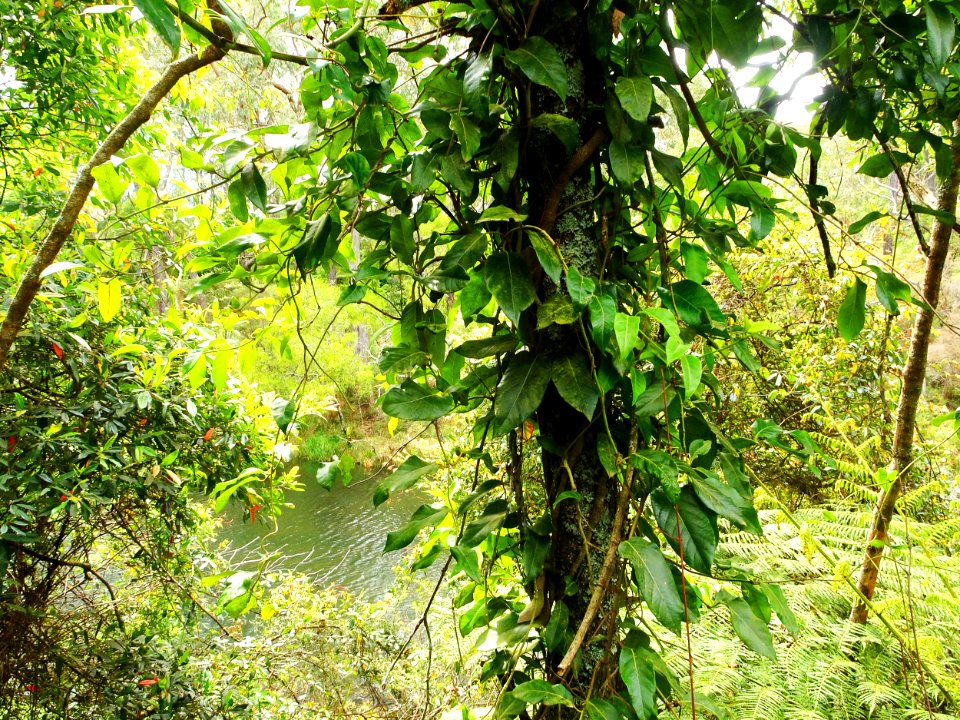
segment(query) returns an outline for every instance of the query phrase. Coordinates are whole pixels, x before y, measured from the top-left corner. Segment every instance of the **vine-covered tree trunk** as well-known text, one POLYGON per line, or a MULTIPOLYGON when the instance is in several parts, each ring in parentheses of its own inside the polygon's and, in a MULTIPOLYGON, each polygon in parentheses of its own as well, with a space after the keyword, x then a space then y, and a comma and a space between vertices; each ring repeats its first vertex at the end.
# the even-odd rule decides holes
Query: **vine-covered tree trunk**
MULTIPOLYGON (((929 343, 940 297, 941 285, 954 226, 953 221, 945 221, 938 215, 934 222, 922 287, 922 296, 926 305, 919 309, 913 327, 907 359, 902 372, 902 386, 898 407, 892 453, 895 478, 890 487, 882 493, 875 509, 858 581, 858 589, 863 597, 854 606, 850 618, 853 622, 864 623, 868 615, 868 601, 874 597, 881 562, 890 524, 900 495, 909 478, 914 461, 914 437, 916 429, 916 418, 926 373, 929 343)), ((937 194, 937 210, 951 219, 955 214, 960 183, 960 120, 954 126, 951 170, 941 182, 937 194)))

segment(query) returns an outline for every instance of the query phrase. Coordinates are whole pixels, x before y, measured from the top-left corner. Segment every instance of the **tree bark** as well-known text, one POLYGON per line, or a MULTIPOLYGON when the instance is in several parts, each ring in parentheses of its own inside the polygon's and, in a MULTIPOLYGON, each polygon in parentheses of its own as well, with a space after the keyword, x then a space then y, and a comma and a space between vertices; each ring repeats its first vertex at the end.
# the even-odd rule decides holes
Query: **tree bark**
POLYGON ((181 78, 221 59, 225 54, 212 44, 197 55, 192 55, 167 66, 160 78, 143 96, 137 104, 106 138, 86 164, 80 169, 75 183, 53 227, 43 241, 31 266, 24 276, 0 326, 0 370, 4 369, 12 345, 22 328, 28 311, 42 284, 41 273, 54 262, 63 246, 69 238, 95 182, 92 172, 95 168, 109 161, 112 156, 122 149, 131 136, 148 121, 156 107, 167 95, 181 78))
MULTIPOLYGON (((922 292, 926 306, 920 309, 915 320, 907 358, 902 374, 902 386, 898 407, 892 453, 895 478, 889 489, 881 494, 875 509, 858 581, 859 598, 851 613, 850 620, 859 623, 867 622, 868 601, 873 598, 890 523, 896 508, 896 503, 909 477, 913 459, 913 447, 917 412, 926 372, 930 338, 940 296, 941 284, 954 225, 953 221, 944 221, 938 216, 934 222, 925 269, 922 292)), ((960 184, 960 119, 954 123, 952 142, 952 165, 950 173, 941 183, 937 192, 937 210, 952 216, 956 214, 958 191, 960 184)))

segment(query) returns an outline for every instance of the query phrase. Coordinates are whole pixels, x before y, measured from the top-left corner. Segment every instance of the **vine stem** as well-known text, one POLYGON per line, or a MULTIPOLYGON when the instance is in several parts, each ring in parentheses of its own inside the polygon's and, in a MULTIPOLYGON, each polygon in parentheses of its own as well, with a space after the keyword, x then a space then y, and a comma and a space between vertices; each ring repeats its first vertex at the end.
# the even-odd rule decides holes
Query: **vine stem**
MULTIPOLYGON (((597 582, 583 617, 576 631, 574 638, 558 666, 557 674, 561 679, 568 673, 578 653, 584 642, 597 615, 616 566, 616 559, 630 498, 634 471, 633 465, 629 465, 623 479, 623 483, 619 496, 609 543, 597 582)), ((638 440, 638 431, 634 425, 630 439, 629 456, 635 453, 638 440)))

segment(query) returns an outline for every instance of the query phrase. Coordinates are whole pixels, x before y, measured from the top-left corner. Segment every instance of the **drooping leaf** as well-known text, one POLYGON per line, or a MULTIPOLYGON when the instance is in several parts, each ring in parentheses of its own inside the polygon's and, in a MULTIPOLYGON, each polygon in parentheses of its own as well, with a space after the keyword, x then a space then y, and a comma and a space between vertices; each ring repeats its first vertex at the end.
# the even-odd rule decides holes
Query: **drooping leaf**
POLYGON ((620 676, 627 690, 632 705, 640 720, 652 720, 657 717, 656 708, 656 680, 653 665, 648 656, 650 651, 639 647, 626 646, 621 649, 619 660, 619 666, 620 676))
POLYGON ((700 385, 702 374, 702 363, 699 357, 688 353, 680 359, 683 378, 684 396, 688 399, 694 395, 700 385))
POLYGON ((685 485, 676 504, 670 502, 668 497, 660 490, 654 491, 651 495, 652 504, 657 522, 669 544, 692 567, 699 572, 710 573, 718 539, 716 515, 700 501, 691 485, 685 485))
POLYGON ((709 475, 702 477, 694 475, 692 481, 697 494, 701 501, 708 507, 719 515, 729 520, 739 528, 748 530, 758 535, 762 534, 757 513, 751 502, 732 487, 724 483, 717 478, 709 475))
POLYGON ((98 310, 104 322, 109 323, 119 312, 121 308, 123 283, 120 279, 116 278, 107 281, 99 280, 97 289, 98 310))
POLYGON ((449 513, 448 509, 444 507, 436 508, 429 505, 421 505, 413 514, 410 521, 400 529, 388 533, 385 544, 384 553, 391 552, 407 546, 415 539, 419 531, 429 526, 436 526, 446 518, 449 513))
POLYGON ((524 258, 518 253, 508 253, 500 252, 492 255, 487 259, 484 272, 487 287, 506 315, 515 325, 519 325, 521 312, 534 303, 537 294, 530 278, 530 270, 524 258))
POLYGON ((599 399, 599 390, 586 359, 580 351, 555 359, 551 367, 551 377, 558 392, 567 403, 580 412, 588 419, 592 419, 599 399))
POLYGON ((506 52, 507 61, 518 68, 534 83, 548 87, 553 90, 565 101, 567 94, 567 73, 562 58, 554 46, 542 37, 534 36, 527 39, 519 48, 506 52))
POLYGON ((838 313, 838 327, 841 337, 849 343, 859 334, 865 323, 866 284, 858 277, 852 285, 848 287, 838 313))
POLYGON ((742 598, 735 598, 728 603, 731 614, 731 621, 735 632, 748 648, 761 655, 772 659, 776 658, 771 634, 767 625, 751 608, 749 604, 742 598))
POLYGON ((465 341, 453 350, 466 358, 479 359, 496 356, 511 352, 517 348, 519 341, 515 334, 503 334, 484 339, 465 341))
POLYGON ((615 336, 619 350, 619 356, 621 361, 626 360, 636 347, 639 339, 640 321, 640 317, 617 312, 614 317, 613 327, 615 336))
POLYGON ((623 185, 631 186, 643 177, 644 169, 644 151, 632 144, 614 138, 610 144, 608 151, 611 173, 623 185))
POLYGON ((641 594, 656 618, 663 626, 679 634, 685 615, 683 600, 667 562, 660 549, 644 538, 635 537, 620 544, 618 551, 621 557, 629 561, 633 567, 641 594))
POLYGON ((542 356, 524 350, 511 358, 504 374, 497 387, 494 408, 495 423, 494 428, 496 434, 504 434, 517 427, 539 407, 550 380, 546 365, 542 356))
POLYGON ((176 57, 179 50, 181 35, 180 29, 175 17, 163 0, 134 0, 134 4, 143 14, 148 23, 156 30, 163 40, 171 49, 176 57))
POLYGON ((147 153, 142 153, 125 159, 124 164, 130 171, 134 178, 140 183, 154 188, 158 187, 160 180, 160 172, 157 164, 147 153))
POLYGON ((796 616, 790 607, 784 594, 780 586, 773 584, 765 584, 760 587, 765 594, 771 606, 787 630, 797 638, 800 634, 801 630, 799 622, 796 616))
POLYGON ((415 455, 411 455, 387 478, 376 488, 373 498, 373 506, 379 506, 388 499, 391 493, 399 492, 413 486, 419 479, 436 471, 439 466, 435 463, 423 461, 415 455))
POLYGON ((722 326, 726 321, 726 317, 708 291, 700 285, 690 280, 682 280, 671 285, 669 289, 659 291, 665 305, 674 308, 681 320, 689 325, 694 326, 708 327, 714 323, 722 326))
POLYGON ((955 19, 949 10, 939 3, 926 3, 925 8, 928 39, 928 50, 935 65, 939 68, 945 65, 952 52, 955 34, 955 19))
POLYGON ((112 163, 107 162, 92 169, 91 173, 97 181, 97 186, 104 198, 110 202, 115 204, 120 202, 127 188, 128 183, 122 179, 112 163))
POLYGON ((250 202, 256 207, 263 212, 267 212, 267 190, 265 181, 254 163, 249 163, 242 168, 241 173, 241 181, 243 185, 245 195, 250 202))
POLYGON ((535 679, 520 684, 511 691, 513 696, 523 701, 528 705, 538 704, 547 705, 562 705, 570 707, 574 706, 573 696, 566 688, 558 684, 552 684, 545 681, 535 679))
POLYGON ((485 540, 489 535, 497 530, 503 523, 509 509, 507 501, 500 499, 493 501, 486 507, 478 518, 468 523, 460 540, 460 545, 469 548, 475 547, 485 540))
POLYGON ((562 272, 562 260, 560 254, 552 240, 538 232, 532 232, 528 234, 530 242, 544 271, 547 275, 555 284, 559 284, 562 272))

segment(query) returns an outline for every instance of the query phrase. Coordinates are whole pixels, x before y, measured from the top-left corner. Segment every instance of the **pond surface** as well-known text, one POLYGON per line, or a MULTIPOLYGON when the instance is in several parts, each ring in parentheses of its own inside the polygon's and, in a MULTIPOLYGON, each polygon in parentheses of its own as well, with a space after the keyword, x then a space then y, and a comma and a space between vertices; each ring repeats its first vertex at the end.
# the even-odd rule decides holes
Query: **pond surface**
POLYGON ((372 504, 373 491, 384 475, 368 479, 357 477, 347 488, 338 483, 328 492, 315 482, 316 465, 302 463, 300 467, 304 492, 288 493, 287 500, 295 508, 286 508, 278 519, 279 531, 273 532, 273 522, 252 524, 242 520, 235 511, 226 513, 226 522, 219 534, 219 540, 228 540, 233 549, 239 549, 238 560, 248 556, 280 553, 279 568, 309 573, 321 585, 344 587, 353 593, 362 594, 369 600, 382 599, 395 579, 395 567, 401 562, 402 552, 382 553, 387 533, 405 525, 414 510, 428 500, 424 495, 410 491, 393 495, 387 502, 376 508, 372 504))

